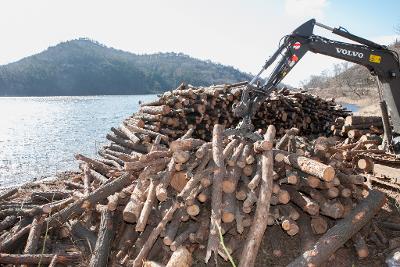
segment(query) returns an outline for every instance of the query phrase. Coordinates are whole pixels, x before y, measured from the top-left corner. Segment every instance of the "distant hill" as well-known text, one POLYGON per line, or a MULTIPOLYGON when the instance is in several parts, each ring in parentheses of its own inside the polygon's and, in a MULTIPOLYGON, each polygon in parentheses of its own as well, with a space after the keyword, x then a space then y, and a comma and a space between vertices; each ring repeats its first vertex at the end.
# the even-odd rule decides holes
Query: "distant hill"
POLYGON ((87 95, 140 94, 156 93, 175 88, 182 82, 189 83, 195 86, 237 82, 251 79, 250 75, 242 72, 232 67, 193 58, 187 55, 172 53, 163 53, 139 55, 107 47, 97 42, 82 38, 61 43, 40 53, 0 67, 0 96, 44 96, 67 95, 87 95))

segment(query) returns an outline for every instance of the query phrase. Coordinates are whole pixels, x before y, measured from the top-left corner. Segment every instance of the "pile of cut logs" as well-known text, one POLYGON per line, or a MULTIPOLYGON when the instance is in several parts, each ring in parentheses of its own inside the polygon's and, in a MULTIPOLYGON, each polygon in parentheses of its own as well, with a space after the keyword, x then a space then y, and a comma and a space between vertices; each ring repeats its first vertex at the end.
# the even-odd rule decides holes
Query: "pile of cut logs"
POLYGON ((382 134, 383 126, 382 117, 378 116, 348 116, 344 118, 339 116, 334 121, 334 122, 331 126, 331 130, 335 136, 344 136, 344 137, 348 136, 349 139, 356 139, 367 133, 382 134))
POLYGON ((399 189, 400 177, 400 159, 392 154, 388 154, 385 145, 385 141, 382 137, 383 129, 382 118, 378 116, 349 116, 345 118, 341 117, 336 118, 331 128, 334 135, 346 137, 343 141, 335 144, 325 145, 324 151, 337 161, 348 161, 344 164, 349 168, 357 169, 364 173, 372 175, 367 176, 369 180, 399 189))
MULTIPOLYGON (((101 158, 93 159, 77 154, 82 172, 55 181, 32 184, 23 189, 12 189, 0 194, 0 264, 28 265, 44 263, 53 266, 58 263, 90 266, 188 266, 201 255, 207 263, 213 253, 216 260, 239 261, 239 266, 254 266, 259 248, 267 226, 280 227, 281 231, 267 232, 279 238, 280 234, 295 235, 299 233, 305 250, 290 266, 317 265, 325 261, 351 237, 361 258, 366 256, 365 235, 357 234, 381 208, 385 201, 385 194, 372 190, 364 185, 364 178, 334 156, 336 139, 321 137, 312 142, 298 134, 327 129, 335 118, 324 113, 327 109, 341 116, 348 113, 333 104, 304 93, 290 93, 285 90, 272 95, 285 107, 276 106, 282 116, 270 119, 267 110, 277 103, 273 98, 264 105, 263 111, 257 116, 265 116, 265 122, 254 122, 262 127, 258 134, 265 137, 255 142, 245 137, 224 135, 224 129, 234 126, 235 120, 229 112, 231 104, 239 99, 240 85, 193 89, 179 89, 165 94, 157 101, 142 106, 141 111, 127 119, 118 129, 114 128, 107 138, 113 142, 99 151, 101 158), (293 108, 285 121, 281 118, 288 108, 287 102, 293 108), (288 130, 267 125, 272 120, 273 124, 289 126, 288 130), (309 115, 315 128, 302 122, 309 115), (277 132, 284 135, 275 139, 277 132), (324 111, 317 110, 320 104, 324 111)), ((280 256, 284 251, 278 242, 272 242, 275 256, 280 256)))
MULTIPOLYGON (((150 103, 142 104, 140 112, 135 114, 123 124, 129 128, 131 124, 149 130, 139 132, 141 141, 149 141, 148 137, 154 137, 154 132, 159 132, 165 136, 174 139, 183 135, 187 129, 191 128, 195 129, 194 137, 210 141, 213 124, 222 124, 227 128, 237 125, 239 119, 233 116, 232 106, 240 101, 242 91, 246 83, 200 88, 182 85, 176 89, 165 93, 158 99, 150 103)), ((328 132, 330 126, 336 117, 347 116, 350 112, 338 105, 333 100, 327 101, 303 91, 291 91, 287 89, 281 89, 272 93, 260 107, 253 121, 256 128, 266 129, 271 123, 277 127, 277 136, 284 135, 284 129, 295 127, 299 129, 301 134, 319 133, 328 132)), ((114 132, 116 136, 122 136, 121 132, 114 132)), ((138 129, 130 129, 136 132, 138 129)))

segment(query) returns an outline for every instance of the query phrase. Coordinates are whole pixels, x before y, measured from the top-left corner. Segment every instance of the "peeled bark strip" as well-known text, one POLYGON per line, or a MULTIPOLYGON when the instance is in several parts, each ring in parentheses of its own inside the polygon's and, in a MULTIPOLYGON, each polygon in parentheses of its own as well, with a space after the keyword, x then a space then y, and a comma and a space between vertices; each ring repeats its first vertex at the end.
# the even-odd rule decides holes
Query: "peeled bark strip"
POLYGON ((108 266, 108 258, 110 253, 111 245, 112 240, 114 235, 113 216, 114 218, 113 212, 112 212, 105 208, 101 209, 101 219, 99 231, 96 244, 88 267, 104 267, 108 266))
POLYGON ((361 201, 351 212, 347 217, 337 222, 335 226, 328 230, 317 242, 312 249, 305 252, 288 265, 289 267, 308 266, 318 266, 324 262, 339 248, 365 225, 379 211, 386 201, 385 194, 379 191, 371 190, 368 197, 361 201))
POLYGON ((192 264, 192 256, 191 252, 187 249, 185 247, 181 246, 175 250, 167 264, 166 267, 190 267, 192 264))
POLYGON ((213 135, 212 146, 213 158, 217 168, 214 173, 212 188, 211 212, 211 219, 210 230, 205 261, 207 263, 211 256, 212 251, 217 255, 218 251, 219 243, 219 239, 218 230, 221 225, 221 218, 222 214, 221 210, 222 206, 222 183, 226 172, 224 159, 223 156, 223 136, 224 126, 219 124, 215 124, 213 130, 213 135))
POLYGON ((56 263, 71 265, 70 264, 78 263, 81 259, 81 253, 73 252, 74 253, 51 254, 10 254, 0 253, 0 264, 12 264, 16 265, 25 264, 50 264, 55 257, 56 259, 56 263))
MULTIPOLYGON (((239 267, 249 267, 254 266, 259 247, 261 243, 265 231, 267 226, 267 220, 272 192, 272 188, 273 180, 272 176, 273 172, 273 151, 264 151, 262 158, 262 181, 256 210, 253 223, 251 227, 242 252, 239 267)), ((267 132, 265 135, 265 140, 268 142, 273 143, 275 136, 276 131, 274 126, 270 125, 267 130, 267 132)))

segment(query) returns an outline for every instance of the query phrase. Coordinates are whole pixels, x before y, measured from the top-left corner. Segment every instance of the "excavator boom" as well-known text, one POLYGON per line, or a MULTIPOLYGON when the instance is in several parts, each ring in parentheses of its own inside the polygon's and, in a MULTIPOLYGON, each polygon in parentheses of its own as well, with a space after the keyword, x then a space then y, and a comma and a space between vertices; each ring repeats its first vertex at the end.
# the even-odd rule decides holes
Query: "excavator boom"
POLYGON ((388 105, 394 131, 400 135, 400 66, 398 54, 384 46, 352 34, 343 28, 332 28, 317 22, 313 18, 300 26, 290 34, 284 37, 283 41, 276 52, 268 59, 262 69, 252 80, 247 88, 242 95, 241 102, 233 108, 236 116, 243 118, 241 127, 251 127, 251 119, 261 104, 268 96, 272 89, 276 87, 308 51, 325 55, 344 60, 364 66, 369 70, 372 75, 377 76, 382 86, 381 85, 383 99, 388 105), (358 43, 358 44, 337 41, 313 34, 315 25, 321 27, 333 33, 358 43), (255 85, 262 73, 272 65, 278 58, 280 57, 270 75, 261 87, 255 85))

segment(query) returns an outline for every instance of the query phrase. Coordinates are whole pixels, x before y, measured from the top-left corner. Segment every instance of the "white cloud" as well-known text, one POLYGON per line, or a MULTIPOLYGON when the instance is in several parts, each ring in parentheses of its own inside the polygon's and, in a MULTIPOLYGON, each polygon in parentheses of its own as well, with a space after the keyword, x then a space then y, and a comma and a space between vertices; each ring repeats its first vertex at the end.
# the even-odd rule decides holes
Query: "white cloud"
POLYGON ((309 18, 315 18, 320 19, 324 17, 324 11, 328 4, 328 0, 285 0, 284 6, 285 14, 288 16, 295 18, 302 18, 300 19, 309 18))

